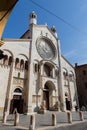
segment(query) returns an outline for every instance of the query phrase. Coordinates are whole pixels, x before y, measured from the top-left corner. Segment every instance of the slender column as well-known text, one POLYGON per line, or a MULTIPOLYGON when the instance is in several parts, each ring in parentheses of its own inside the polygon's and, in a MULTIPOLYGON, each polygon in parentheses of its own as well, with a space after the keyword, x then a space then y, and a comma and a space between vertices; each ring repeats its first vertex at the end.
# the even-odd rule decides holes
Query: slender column
POLYGON ((71 95, 70 84, 69 75, 67 76, 68 86, 69 94, 71 105, 71 110, 72 108, 72 100, 71 95))
MULTIPOLYGON (((33 59, 32 52, 33 44, 34 43, 30 42, 29 53, 28 67, 27 81, 27 87, 26 98, 27 96, 26 103, 26 112, 27 114, 31 112, 32 112, 32 88, 33 84, 32 80, 33 76, 33 59)), ((31 29, 31 31, 32 31, 32 30, 31 29)))
POLYGON ((58 82, 58 87, 59 91, 58 92, 60 103, 60 108, 63 112, 64 111, 66 110, 65 101, 64 90, 63 77, 62 69, 61 58, 60 44, 60 43, 59 39, 57 44, 58 48, 58 59, 59 69, 58 82))
POLYGON ((55 78, 55 68, 53 68, 53 78, 55 78))
POLYGON ((79 103, 78 94, 76 83, 76 76, 74 79, 74 85, 76 96, 76 102, 79 109, 80 109, 79 103))
POLYGON ((31 112, 32 110, 32 89, 30 89, 31 87, 31 79, 32 75, 31 77, 32 72, 31 65, 28 64, 29 67, 28 68, 27 83, 27 87, 26 98, 27 96, 26 102, 27 106, 26 104, 27 109, 26 107, 26 112, 27 114, 31 112))
POLYGON ((44 64, 42 64, 41 67, 41 75, 45 74, 43 73, 44 71, 44 64))

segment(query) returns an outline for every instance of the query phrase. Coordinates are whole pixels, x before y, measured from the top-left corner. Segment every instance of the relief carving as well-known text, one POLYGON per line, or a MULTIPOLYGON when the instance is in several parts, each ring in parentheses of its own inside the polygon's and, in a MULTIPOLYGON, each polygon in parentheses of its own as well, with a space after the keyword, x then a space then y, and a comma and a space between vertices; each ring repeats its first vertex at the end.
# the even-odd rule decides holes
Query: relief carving
POLYGON ((22 79, 18 79, 14 78, 13 80, 13 84, 18 85, 19 85, 23 86, 24 82, 24 80, 22 79))

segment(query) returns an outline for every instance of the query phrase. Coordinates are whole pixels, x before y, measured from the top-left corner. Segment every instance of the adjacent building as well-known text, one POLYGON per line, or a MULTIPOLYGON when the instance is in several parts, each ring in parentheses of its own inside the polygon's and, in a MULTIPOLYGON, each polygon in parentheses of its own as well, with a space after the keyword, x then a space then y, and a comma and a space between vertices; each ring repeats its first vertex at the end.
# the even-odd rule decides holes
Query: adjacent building
POLYGON ((78 92, 78 96, 80 108, 81 108, 85 107, 87 111, 87 64, 81 65, 77 65, 76 63, 75 67, 76 77, 77 88, 78 92))
POLYGON ((0 97, 0 113, 3 114, 3 112, 13 113, 14 109, 17 108, 18 113, 25 113, 27 114, 31 112, 39 112, 43 110, 48 111, 59 111, 74 110, 76 105, 78 104, 75 73, 74 68, 61 54, 60 41, 57 35, 56 29, 54 26, 50 29, 47 25, 37 25, 37 15, 33 11, 30 15, 29 28, 21 37, 20 39, 2 39, 2 42, 6 43, 1 47, 1 50, 3 50, 5 56, 4 58, 0 60, 0 92, 1 90, 0 97))

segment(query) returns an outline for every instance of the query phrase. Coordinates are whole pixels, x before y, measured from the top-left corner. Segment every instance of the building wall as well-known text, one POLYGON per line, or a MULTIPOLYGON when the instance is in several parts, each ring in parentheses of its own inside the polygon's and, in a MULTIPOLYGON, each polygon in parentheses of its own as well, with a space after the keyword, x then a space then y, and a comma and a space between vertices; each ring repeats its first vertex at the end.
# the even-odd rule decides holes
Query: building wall
POLYGON ((9 74, 9 68, 6 66, 2 66, 0 63, 0 113, 2 113, 4 109, 5 101, 7 89, 8 80, 9 74))
POLYGON ((78 92, 79 101, 80 107, 81 109, 83 105, 84 106, 85 106, 87 110, 87 64, 84 65, 76 65, 75 68, 76 76, 76 80, 78 92))
POLYGON ((76 105, 78 101, 77 92, 76 81, 75 72, 73 67, 62 55, 61 59, 62 67, 63 78, 62 82, 63 82, 64 91, 65 95, 64 95, 66 100, 66 97, 67 99, 66 93, 68 93, 68 97, 72 104, 72 106, 71 106, 74 111, 76 105))
POLYGON ((26 87, 26 82, 25 82, 27 78, 27 70, 23 68, 25 67, 20 67, 20 63, 22 59, 24 62, 24 66, 25 64, 25 62, 28 61, 29 57, 29 49, 26 48, 29 48, 30 41, 29 40, 27 41, 28 40, 22 41, 24 40, 18 40, 20 41, 11 39, 9 40, 5 40, 2 42, 6 43, 0 48, 4 51, 4 54, 8 57, 6 57, 7 59, 3 58, 5 59, 0 60, 0 78, 1 76, 0 81, 2 94, 1 92, 0 97, 0 108, 1 114, 4 109, 5 109, 6 112, 7 108, 9 112, 10 108, 10 104, 9 102, 9 106, 7 102, 12 99, 14 94, 14 90, 17 88, 19 88, 23 91, 23 95, 22 95, 25 100, 26 98, 24 93, 26 90, 25 91, 26 87), (19 60, 19 62, 16 66, 16 61, 17 57, 19 60), (9 63, 9 60, 11 56, 12 60, 10 65, 9 63), (5 107, 6 104, 6 109, 5 107))

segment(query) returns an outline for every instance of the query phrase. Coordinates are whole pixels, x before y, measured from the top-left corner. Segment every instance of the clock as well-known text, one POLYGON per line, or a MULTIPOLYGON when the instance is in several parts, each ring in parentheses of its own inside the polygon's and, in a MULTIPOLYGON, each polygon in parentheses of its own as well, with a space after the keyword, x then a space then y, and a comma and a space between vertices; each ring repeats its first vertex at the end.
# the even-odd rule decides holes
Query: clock
POLYGON ((44 38, 40 38, 38 41, 37 39, 36 46, 38 53, 42 58, 47 59, 53 59, 55 57, 55 53, 56 51, 54 46, 51 41, 44 38))

